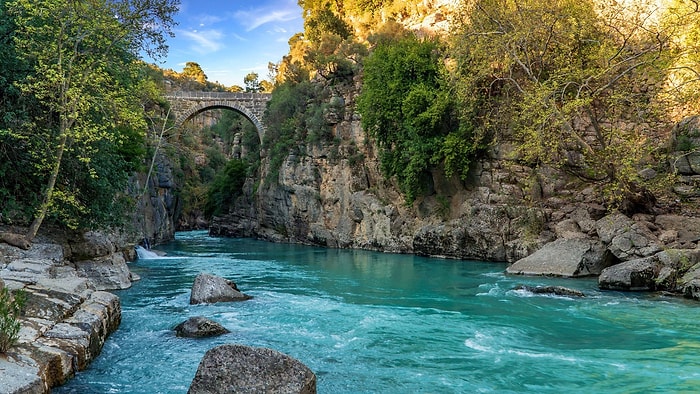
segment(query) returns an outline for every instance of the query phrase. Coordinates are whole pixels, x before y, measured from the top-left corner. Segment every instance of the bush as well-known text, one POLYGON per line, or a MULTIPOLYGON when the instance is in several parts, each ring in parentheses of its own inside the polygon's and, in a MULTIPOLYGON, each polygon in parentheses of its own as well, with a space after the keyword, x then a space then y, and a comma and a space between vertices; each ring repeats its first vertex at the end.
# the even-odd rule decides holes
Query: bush
POLYGON ((396 40, 389 39, 380 42, 364 63, 364 82, 362 92, 358 99, 358 109, 362 117, 363 128, 377 141, 383 174, 387 177, 395 176, 408 204, 412 203, 416 197, 424 192, 433 164, 447 164, 450 173, 466 174, 473 151, 466 149, 474 144, 466 134, 457 137, 468 139, 464 142, 446 138, 451 131, 460 129, 456 106, 442 59, 442 48, 440 42, 435 40, 423 40, 407 33, 396 40))
POLYGON ((27 297, 23 291, 19 291, 12 295, 5 286, 0 291, 0 353, 4 353, 16 343, 20 327, 19 317, 27 297))
POLYGON ((244 161, 237 159, 232 159, 226 165, 223 171, 218 173, 208 191, 205 207, 205 216, 210 218, 227 212, 233 205, 236 198, 242 194, 242 188, 246 179, 248 166, 244 161))

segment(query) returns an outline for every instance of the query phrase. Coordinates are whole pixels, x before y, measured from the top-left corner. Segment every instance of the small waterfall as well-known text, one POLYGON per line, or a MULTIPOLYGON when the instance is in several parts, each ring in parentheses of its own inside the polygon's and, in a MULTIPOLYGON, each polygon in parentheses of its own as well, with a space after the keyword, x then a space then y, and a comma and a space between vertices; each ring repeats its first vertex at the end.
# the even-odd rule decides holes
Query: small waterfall
POLYGON ((162 257, 156 253, 152 251, 148 250, 141 246, 136 246, 136 249, 135 247, 137 253, 138 259, 157 259, 162 257))

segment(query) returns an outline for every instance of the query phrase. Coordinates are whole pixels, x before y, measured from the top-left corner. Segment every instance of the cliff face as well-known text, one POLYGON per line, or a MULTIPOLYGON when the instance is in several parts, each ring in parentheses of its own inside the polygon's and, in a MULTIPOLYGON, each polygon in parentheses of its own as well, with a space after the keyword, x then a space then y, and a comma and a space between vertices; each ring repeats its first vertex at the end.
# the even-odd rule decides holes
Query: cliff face
MULTIPOLYGON (((545 184, 541 182, 542 176, 507 159, 509 151, 505 145, 492 149, 484 160, 474 166, 471 179, 463 181, 436 171, 427 179, 428 193, 408 206, 396 185, 383 177, 373 143, 362 130, 354 101, 359 90, 359 80, 354 85, 334 86, 332 97, 342 97, 345 111, 325 115, 327 123, 332 124, 334 141, 306 146, 305 154, 290 154, 281 166, 277 182, 264 182, 255 190, 252 179, 247 183, 244 195, 229 214, 213 219, 210 231, 212 235, 257 237, 269 240, 345 248, 356 248, 456 258, 502 261, 514 261, 527 255, 555 236, 545 229, 552 216, 563 217, 570 213, 591 221, 596 219, 603 207, 585 205, 561 209, 567 204, 562 200, 549 201, 555 209, 543 209, 542 198, 556 189, 559 195, 566 194, 568 185, 565 179, 552 178, 545 184)), ((588 202, 590 194, 574 195, 573 189, 568 195, 575 201, 588 202)), ((264 157, 261 178, 270 170, 264 157)))
POLYGON ((137 206, 132 218, 132 229, 134 242, 141 242, 154 245, 174 240, 175 225, 174 221, 178 208, 178 199, 175 192, 176 184, 170 160, 164 154, 159 154, 156 158, 153 172, 150 177, 143 173, 136 174, 131 181, 131 188, 140 195, 137 201, 137 206))

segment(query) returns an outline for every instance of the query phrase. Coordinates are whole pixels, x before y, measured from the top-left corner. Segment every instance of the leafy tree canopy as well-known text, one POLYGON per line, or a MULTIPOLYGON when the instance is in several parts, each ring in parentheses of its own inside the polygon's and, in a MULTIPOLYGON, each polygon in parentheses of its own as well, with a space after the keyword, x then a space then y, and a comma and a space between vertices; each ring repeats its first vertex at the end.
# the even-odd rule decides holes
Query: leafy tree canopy
POLYGON ((666 105, 662 99, 664 81, 676 54, 672 48, 674 34, 658 22, 662 19, 658 8, 628 3, 570 0, 551 2, 543 0, 480 0, 464 8, 461 20, 465 21, 455 38, 453 52, 457 60, 459 97, 480 126, 503 139, 511 139, 518 142, 519 158, 533 165, 548 165, 563 169, 585 180, 603 186, 612 205, 621 202, 628 192, 641 183, 635 166, 649 159, 659 145, 655 131, 666 129, 666 105))
MULTIPOLYGON (((385 175, 396 176, 402 190, 405 194, 408 202, 412 202, 424 189, 431 165, 444 160, 442 154, 446 136, 453 130, 458 129, 456 120, 455 103, 452 98, 442 57, 443 49, 437 40, 420 40, 410 33, 397 40, 380 42, 364 62, 364 80, 363 89, 358 101, 358 109, 362 115, 363 128, 378 142, 380 149, 380 157, 385 175)), ((461 152, 468 160, 472 152, 461 152)))
MULTIPOLYGON (((5 68, 11 61, 23 66, 10 75, 12 81, 2 86, 5 91, 16 89, 15 100, 32 104, 32 109, 16 122, 7 125, 6 137, 18 141, 34 140, 41 141, 41 147, 24 144, 28 149, 26 160, 32 164, 34 177, 44 184, 43 189, 32 184, 27 201, 41 201, 34 214, 34 219, 27 235, 29 242, 33 239, 47 214, 73 226, 81 225, 81 218, 93 218, 90 190, 110 185, 105 192, 123 189, 124 182, 110 180, 113 173, 126 168, 131 159, 124 156, 132 153, 134 140, 142 139, 145 128, 143 105, 136 98, 141 97, 142 88, 140 84, 142 64, 136 60, 142 51, 152 56, 163 56, 166 50, 164 34, 168 34, 174 23, 172 17, 178 6, 177 0, 98 0, 89 2, 62 0, 2 0, 0 4, 0 26, 13 26, 6 50, 11 56, 1 60, 5 68)), ((106 205, 98 209, 109 210, 110 203, 106 201, 106 205)))

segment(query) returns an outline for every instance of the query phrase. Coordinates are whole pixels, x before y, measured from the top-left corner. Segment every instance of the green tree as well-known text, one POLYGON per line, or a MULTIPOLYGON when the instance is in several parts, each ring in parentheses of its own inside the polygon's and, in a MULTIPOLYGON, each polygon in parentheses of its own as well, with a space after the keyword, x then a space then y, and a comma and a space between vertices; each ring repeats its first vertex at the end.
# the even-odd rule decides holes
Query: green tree
POLYGON ((261 91, 261 84, 258 78, 259 77, 257 73, 252 72, 247 74, 244 78, 245 91, 248 92, 256 93, 261 91))
POLYGON ((362 93, 358 99, 358 109, 362 116, 363 127, 378 142, 383 172, 387 177, 395 176, 409 203, 423 191, 432 164, 440 161, 441 148, 449 131, 457 128, 454 105, 441 56, 441 47, 436 40, 421 40, 410 34, 396 41, 386 41, 379 44, 364 62, 364 81, 362 93))
POLYGON ((233 159, 228 161, 223 171, 218 173, 208 191, 204 212, 206 217, 210 217, 226 213, 232 207, 236 198, 242 194, 242 188, 245 182, 247 174, 247 165, 243 160, 237 159, 233 159))
POLYGON ((20 133, 18 129, 24 124, 30 124, 33 116, 38 115, 39 110, 38 105, 32 98, 23 96, 13 83, 22 75, 28 67, 17 52, 14 43, 16 28, 14 21, 7 13, 7 5, 4 0, 0 0, 0 115, 0 163, 0 213, 4 219, 9 222, 26 221, 26 217, 31 216, 31 207, 37 204, 35 195, 26 192, 30 190, 37 190, 41 188, 40 179, 34 175, 31 152, 38 152, 42 150, 42 144, 40 140, 31 138, 28 134, 20 133))
POLYGON ((654 21, 656 9, 625 2, 601 2, 570 0, 555 2, 543 0, 479 0, 463 11, 464 24, 456 38, 454 49, 457 65, 462 114, 487 133, 517 142, 521 159, 533 165, 547 165, 562 169, 588 181, 603 185, 611 201, 620 201, 638 182, 635 166, 648 155, 654 145, 649 143, 654 130, 663 123, 656 98, 671 54, 668 50, 669 38, 654 21))
POLYGON ((15 25, 13 44, 30 71, 14 83, 23 94, 36 99, 45 112, 44 123, 33 125, 34 137, 42 139, 46 145, 47 151, 39 170, 47 175, 42 200, 26 236, 28 241, 32 241, 48 212, 65 205, 84 211, 71 188, 56 188, 65 155, 71 152, 82 165, 82 169, 92 177, 98 177, 92 164, 94 158, 99 156, 99 142, 118 141, 120 129, 145 129, 143 110, 137 101, 135 78, 139 68, 137 57, 141 50, 152 56, 162 56, 167 49, 163 35, 173 26, 172 16, 177 9, 178 0, 125 0, 121 1, 99 0, 89 2, 65 0, 9 0, 5 6, 15 25))
POLYGON ((199 64, 195 62, 186 62, 186 64, 182 71, 182 75, 195 81, 201 84, 205 84, 207 81, 207 77, 203 70, 199 64))
POLYGON ((673 104, 687 109, 688 113, 695 114, 700 113, 700 4, 696 1, 672 0, 663 16, 663 24, 667 36, 671 37, 670 48, 675 54, 675 58, 669 69, 669 76, 667 80, 669 94, 665 96, 673 104))
POLYGON ((351 26, 335 13, 328 8, 323 8, 323 9, 311 11, 309 15, 304 20, 304 34, 305 38, 312 42, 318 42, 326 35, 334 35, 339 37, 342 39, 348 39, 352 34, 352 30, 351 26))

